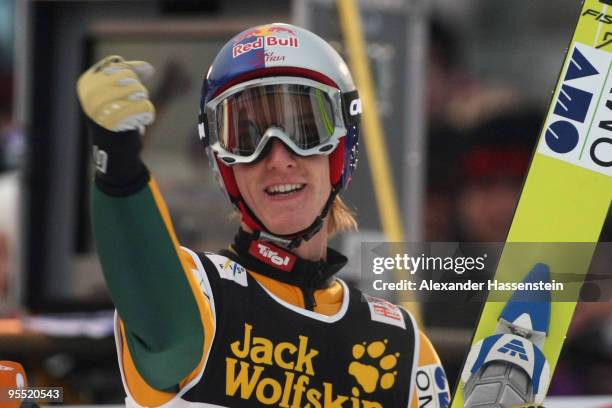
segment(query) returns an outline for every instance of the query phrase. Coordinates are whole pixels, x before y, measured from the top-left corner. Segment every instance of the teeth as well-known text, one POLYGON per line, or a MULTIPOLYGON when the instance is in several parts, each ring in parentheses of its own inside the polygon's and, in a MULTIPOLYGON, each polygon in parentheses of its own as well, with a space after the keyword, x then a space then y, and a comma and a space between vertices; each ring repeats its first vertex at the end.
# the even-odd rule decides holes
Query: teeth
POLYGON ((274 185, 267 188, 266 191, 270 193, 287 193, 295 191, 300 189, 305 185, 303 184, 277 184, 279 185, 274 185))

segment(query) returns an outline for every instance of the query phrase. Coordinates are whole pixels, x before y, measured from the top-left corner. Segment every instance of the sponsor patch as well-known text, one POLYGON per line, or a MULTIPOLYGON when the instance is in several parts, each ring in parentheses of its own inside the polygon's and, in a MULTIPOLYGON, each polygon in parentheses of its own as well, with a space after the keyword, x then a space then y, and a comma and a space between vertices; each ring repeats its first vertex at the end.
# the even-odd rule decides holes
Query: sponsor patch
POLYGON ((430 408, 446 408, 450 406, 450 395, 447 381, 443 368, 438 364, 432 364, 418 367, 415 379, 417 390, 418 406, 430 408))
POLYGON ((269 265, 287 272, 291 272, 296 260, 296 256, 271 244, 258 241, 252 241, 249 248, 249 253, 261 261, 269 265))
MULTIPOLYGON (((232 406, 331 407, 359 407, 382 408, 383 404, 371 398, 388 390, 400 395, 400 391, 393 390, 398 372, 398 354, 387 351, 387 344, 382 341, 371 342, 366 349, 363 343, 358 343, 352 348, 354 360, 350 362, 346 376, 351 376, 356 380, 350 394, 346 393, 332 381, 326 380, 325 372, 319 374, 320 351, 308 336, 300 335, 280 340, 268 337, 254 325, 245 322, 243 335, 231 342, 225 356, 225 395, 236 400, 243 400, 248 402, 232 404, 232 406)), ((338 360, 337 371, 341 368, 342 360, 338 360)))
POLYGON ((365 300, 367 301, 372 320, 392 325, 406 329, 404 318, 399 307, 383 299, 364 294, 365 300))
POLYGON ((246 269, 240 265, 226 257, 218 255, 208 254, 208 257, 213 263, 216 267, 219 274, 222 279, 230 280, 235 282, 244 287, 248 286, 246 269))

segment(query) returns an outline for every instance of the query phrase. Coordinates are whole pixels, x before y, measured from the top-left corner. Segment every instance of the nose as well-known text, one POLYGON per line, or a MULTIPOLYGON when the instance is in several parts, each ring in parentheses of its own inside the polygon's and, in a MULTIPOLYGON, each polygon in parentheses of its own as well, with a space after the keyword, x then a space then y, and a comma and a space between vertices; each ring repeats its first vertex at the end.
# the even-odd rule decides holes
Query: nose
POLYGON ((291 168, 295 167, 296 163, 296 157, 289 149, 284 143, 279 140, 272 140, 269 154, 265 157, 266 167, 270 170, 274 169, 278 170, 282 170, 291 168))

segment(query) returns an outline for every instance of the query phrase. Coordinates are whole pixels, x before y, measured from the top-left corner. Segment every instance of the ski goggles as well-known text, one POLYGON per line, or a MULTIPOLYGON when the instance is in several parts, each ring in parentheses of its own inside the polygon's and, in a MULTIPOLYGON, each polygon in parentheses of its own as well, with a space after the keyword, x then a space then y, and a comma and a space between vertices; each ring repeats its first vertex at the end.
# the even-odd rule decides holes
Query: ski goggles
POLYGON ((342 107, 343 99, 340 90, 309 79, 292 77, 270 77, 252 80, 235 86, 224 92, 206 104, 200 118, 199 130, 201 139, 215 152, 218 158, 228 165, 253 163, 258 159, 272 138, 278 138, 298 156, 327 155, 334 151, 341 137, 347 134, 342 107))

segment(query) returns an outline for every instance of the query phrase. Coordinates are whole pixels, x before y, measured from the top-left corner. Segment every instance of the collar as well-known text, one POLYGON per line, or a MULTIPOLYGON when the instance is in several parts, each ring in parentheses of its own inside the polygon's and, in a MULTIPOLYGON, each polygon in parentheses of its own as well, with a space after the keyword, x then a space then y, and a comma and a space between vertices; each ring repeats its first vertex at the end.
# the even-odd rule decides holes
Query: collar
POLYGON ((331 248, 327 247, 327 260, 309 261, 301 258, 289 251, 266 241, 253 239, 251 235, 241 228, 234 239, 234 243, 230 246, 230 250, 222 250, 221 254, 239 263, 247 269, 279 281, 303 288, 316 289, 326 288, 331 284, 333 275, 339 271, 347 262, 347 258, 331 248))

